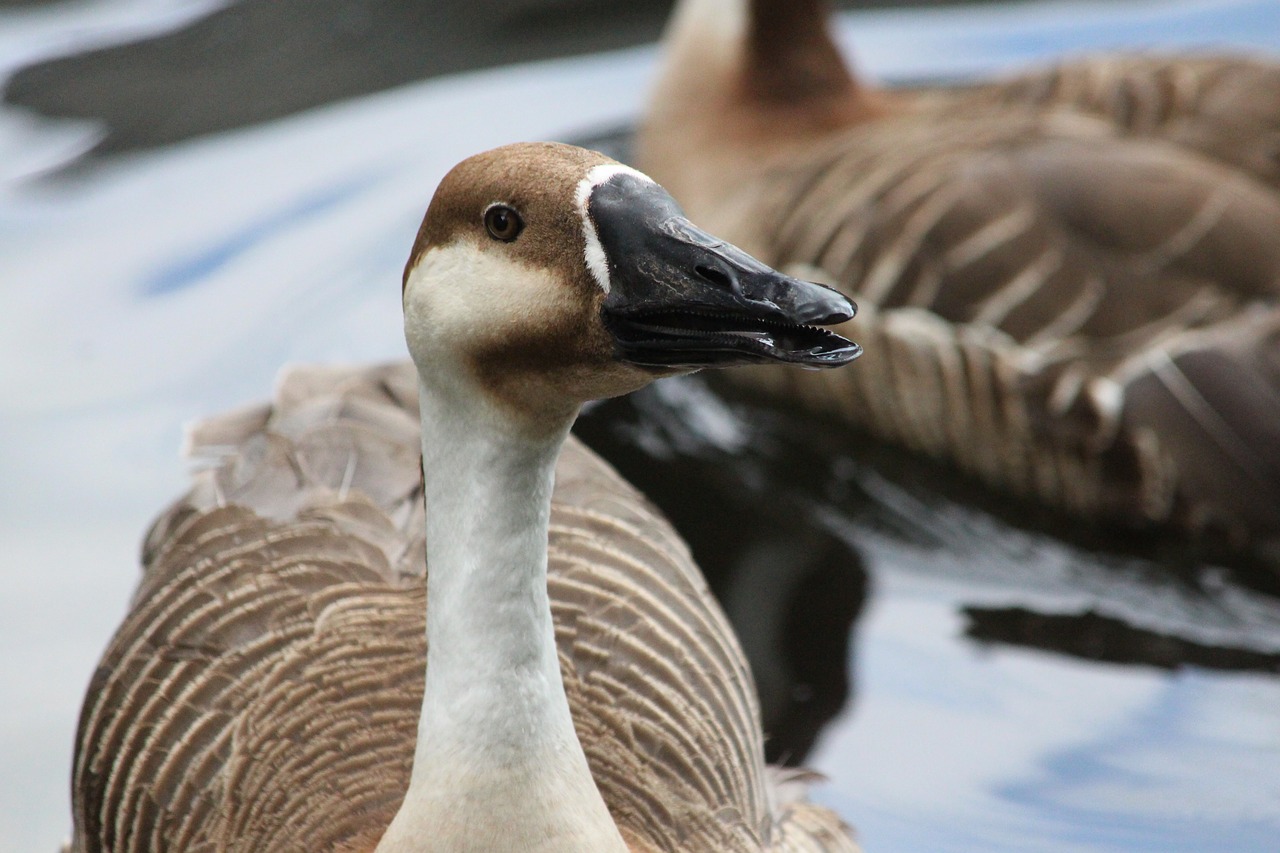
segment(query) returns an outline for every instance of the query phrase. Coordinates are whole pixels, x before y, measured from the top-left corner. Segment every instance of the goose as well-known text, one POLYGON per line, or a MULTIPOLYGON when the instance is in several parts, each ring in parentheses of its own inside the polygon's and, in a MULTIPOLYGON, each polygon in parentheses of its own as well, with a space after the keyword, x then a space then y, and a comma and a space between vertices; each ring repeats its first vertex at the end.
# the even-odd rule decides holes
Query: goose
POLYGON ((724 377, 731 386, 847 422, 859 431, 933 457, 1008 495, 1109 529, 1166 531, 1217 553, 1280 561, 1280 64, 1241 57, 1097 56, 999 81, 911 90, 877 90, 851 73, 829 32, 827 6, 819 0, 681 0, 664 36, 665 56, 636 140, 636 164, 663 184, 697 221, 774 267, 837 287, 862 307, 851 327, 869 352, 857 371, 811 374, 756 368, 724 377))
POLYGON ((188 451, 207 462, 188 493, 160 516, 145 539, 141 583, 89 686, 77 731, 73 783, 74 853, 145 851, 592 851, 857 851, 851 831, 834 813, 805 800, 806 774, 765 767, 755 690, 741 649, 679 536, 645 499, 567 432, 583 402, 632 391, 661 376, 762 361, 832 368, 856 357, 858 346, 821 327, 847 320, 855 309, 847 299, 820 285, 790 279, 691 224, 661 187, 640 173, 584 148, 523 142, 469 157, 442 179, 424 218, 402 281, 406 339, 413 365, 294 369, 283 374, 271 404, 218 415, 191 428, 188 451))

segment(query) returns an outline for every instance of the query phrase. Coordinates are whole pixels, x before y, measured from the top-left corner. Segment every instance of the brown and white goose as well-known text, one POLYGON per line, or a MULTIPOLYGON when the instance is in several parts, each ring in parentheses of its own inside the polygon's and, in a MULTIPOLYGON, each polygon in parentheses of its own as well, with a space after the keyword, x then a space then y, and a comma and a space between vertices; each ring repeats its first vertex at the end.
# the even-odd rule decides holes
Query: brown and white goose
POLYGON ((629 392, 661 375, 770 360, 822 367, 847 363, 858 347, 814 325, 845 321, 854 308, 832 290, 785 277, 690 224, 659 185, 597 153, 554 144, 521 144, 477 155, 451 170, 435 193, 404 275, 405 336, 416 367, 293 370, 283 378, 272 405, 224 415, 193 428, 193 451, 217 461, 154 526, 144 546, 144 574, 129 613, 104 654, 82 708, 73 775, 74 851, 380 851, 854 851, 857 846, 838 817, 797 797, 802 778, 765 770, 754 687, 742 652, 681 540, 647 502, 567 432, 584 401, 629 392))
POLYGON ((1240 58, 1101 57, 990 84, 912 91, 876 90, 851 75, 830 35, 822 0, 682 0, 667 31, 665 63, 638 138, 637 160, 702 223, 775 267, 834 284, 864 308, 853 326, 869 351, 859 370, 821 375, 752 370, 729 379, 836 416, 895 442, 956 464, 989 485, 1091 517, 1145 526, 1170 524, 1280 557, 1280 65, 1240 58))

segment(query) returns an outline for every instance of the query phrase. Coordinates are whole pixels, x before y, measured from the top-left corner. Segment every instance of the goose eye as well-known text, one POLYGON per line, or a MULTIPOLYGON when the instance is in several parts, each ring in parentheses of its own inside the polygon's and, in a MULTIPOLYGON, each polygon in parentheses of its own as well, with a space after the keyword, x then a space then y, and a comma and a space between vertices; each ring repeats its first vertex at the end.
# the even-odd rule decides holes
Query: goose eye
POLYGON ((495 239, 505 242, 510 242, 515 240, 523 230, 524 224, 522 219, 517 211, 511 207, 503 204, 493 204, 484 212, 484 223, 489 234, 495 239))

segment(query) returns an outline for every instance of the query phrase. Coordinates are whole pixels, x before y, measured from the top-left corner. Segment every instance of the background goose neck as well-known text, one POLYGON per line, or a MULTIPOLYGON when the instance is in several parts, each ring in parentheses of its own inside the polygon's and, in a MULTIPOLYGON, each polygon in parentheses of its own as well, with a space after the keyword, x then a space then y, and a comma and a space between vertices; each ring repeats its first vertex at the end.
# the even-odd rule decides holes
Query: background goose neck
POLYGON ((765 103, 793 104, 798 100, 804 102, 849 100, 858 93, 858 85, 845 63, 828 30, 829 7, 823 0, 750 0, 744 58, 742 63, 743 85, 749 97, 765 103))

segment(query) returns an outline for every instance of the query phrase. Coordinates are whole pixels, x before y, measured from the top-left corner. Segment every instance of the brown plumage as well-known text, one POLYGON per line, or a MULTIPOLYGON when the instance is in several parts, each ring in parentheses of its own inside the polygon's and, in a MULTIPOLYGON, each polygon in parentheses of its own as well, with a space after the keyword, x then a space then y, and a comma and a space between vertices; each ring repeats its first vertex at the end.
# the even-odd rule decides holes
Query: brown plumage
MULTIPOLYGON (((82 711, 74 769, 75 851, 371 851, 399 804, 408 781, 423 685, 425 591, 414 372, 406 364, 368 369, 295 369, 283 377, 272 405, 204 421, 191 432, 192 453, 216 464, 196 474, 194 487, 155 522, 144 547, 144 573, 129 614, 102 658, 82 711)), ((680 538, 653 508, 588 449, 571 439, 559 461, 552 514, 549 579, 560 659, 579 736, 606 801, 634 850, 857 850, 838 820, 828 811, 782 795, 763 764, 755 690, 740 650, 680 538)))
POLYGON ((772 265, 830 283, 857 299, 862 310, 851 326, 867 351, 858 371, 787 375, 766 367, 725 378, 839 417, 875 434, 956 464, 991 485, 1084 515, 1142 525, 1171 524, 1261 551, 1280 542, 1280 64, 1239 57, 1102 56, 991 83, 910 91, 874 91, 840 68, 846 84, 832 83, 838 59, 815 0, 731 2, 742 20, 727 25, 723 3, 685 0, 669 32, 666 65, 638 139, 639 164, 668 187, 694 217, 772 265), (790 33, 777 16, 808 24, 803 43, 823 42, 817 72, 793 75, 789 92, 759 95, 755 54, 790 33))
MULTIPOLYGON (((643 235, 673 203, 648 179, 599 155, 564 146, 524 144, 475 155, 443 180, 405 279, 406 338, 416 363, 363 369, 299 368, 285 374, 270 405, 229 413, 193 427, 189 451, 203 463, 188 494, 162 514, 146 538, 139 589, 88 688, 77 735, 72 785, 75 853, 338 851, 396 853, 469 850, 857 851, 848 829, 834 813, 803 801, 804 776, 766 769, 755 688, 742 651, 681 539, 655 509, 567 431, 582 401, 602 392, 623 393, 670 369, 642 366, 613 354, 600 307, 607 293, 586 270, 595 256, 631 291, 645 290, 628 265, 669 261, 660 248, 623 255, 595 241, 593 193, 609 194, 609 225, 643 235), (517 352, 507 365, 523 381, 490 381, 504 337, 517 352), (521 239, 492 233, 488 210, 502 204, 521 239)), ((707 246, 680 242, 686 265, 667 267, 658 299, 677 306, 719 283, 694 273, 707 246)), ((847 302, 823 289, 757 269, 752 273, 802 306, 804 294, 837 308, 847 302)), ((756 339, 744 336, 743 351, 758 359, 756 339)), ((680 340, 698 345, 702 326, 680 340)))

